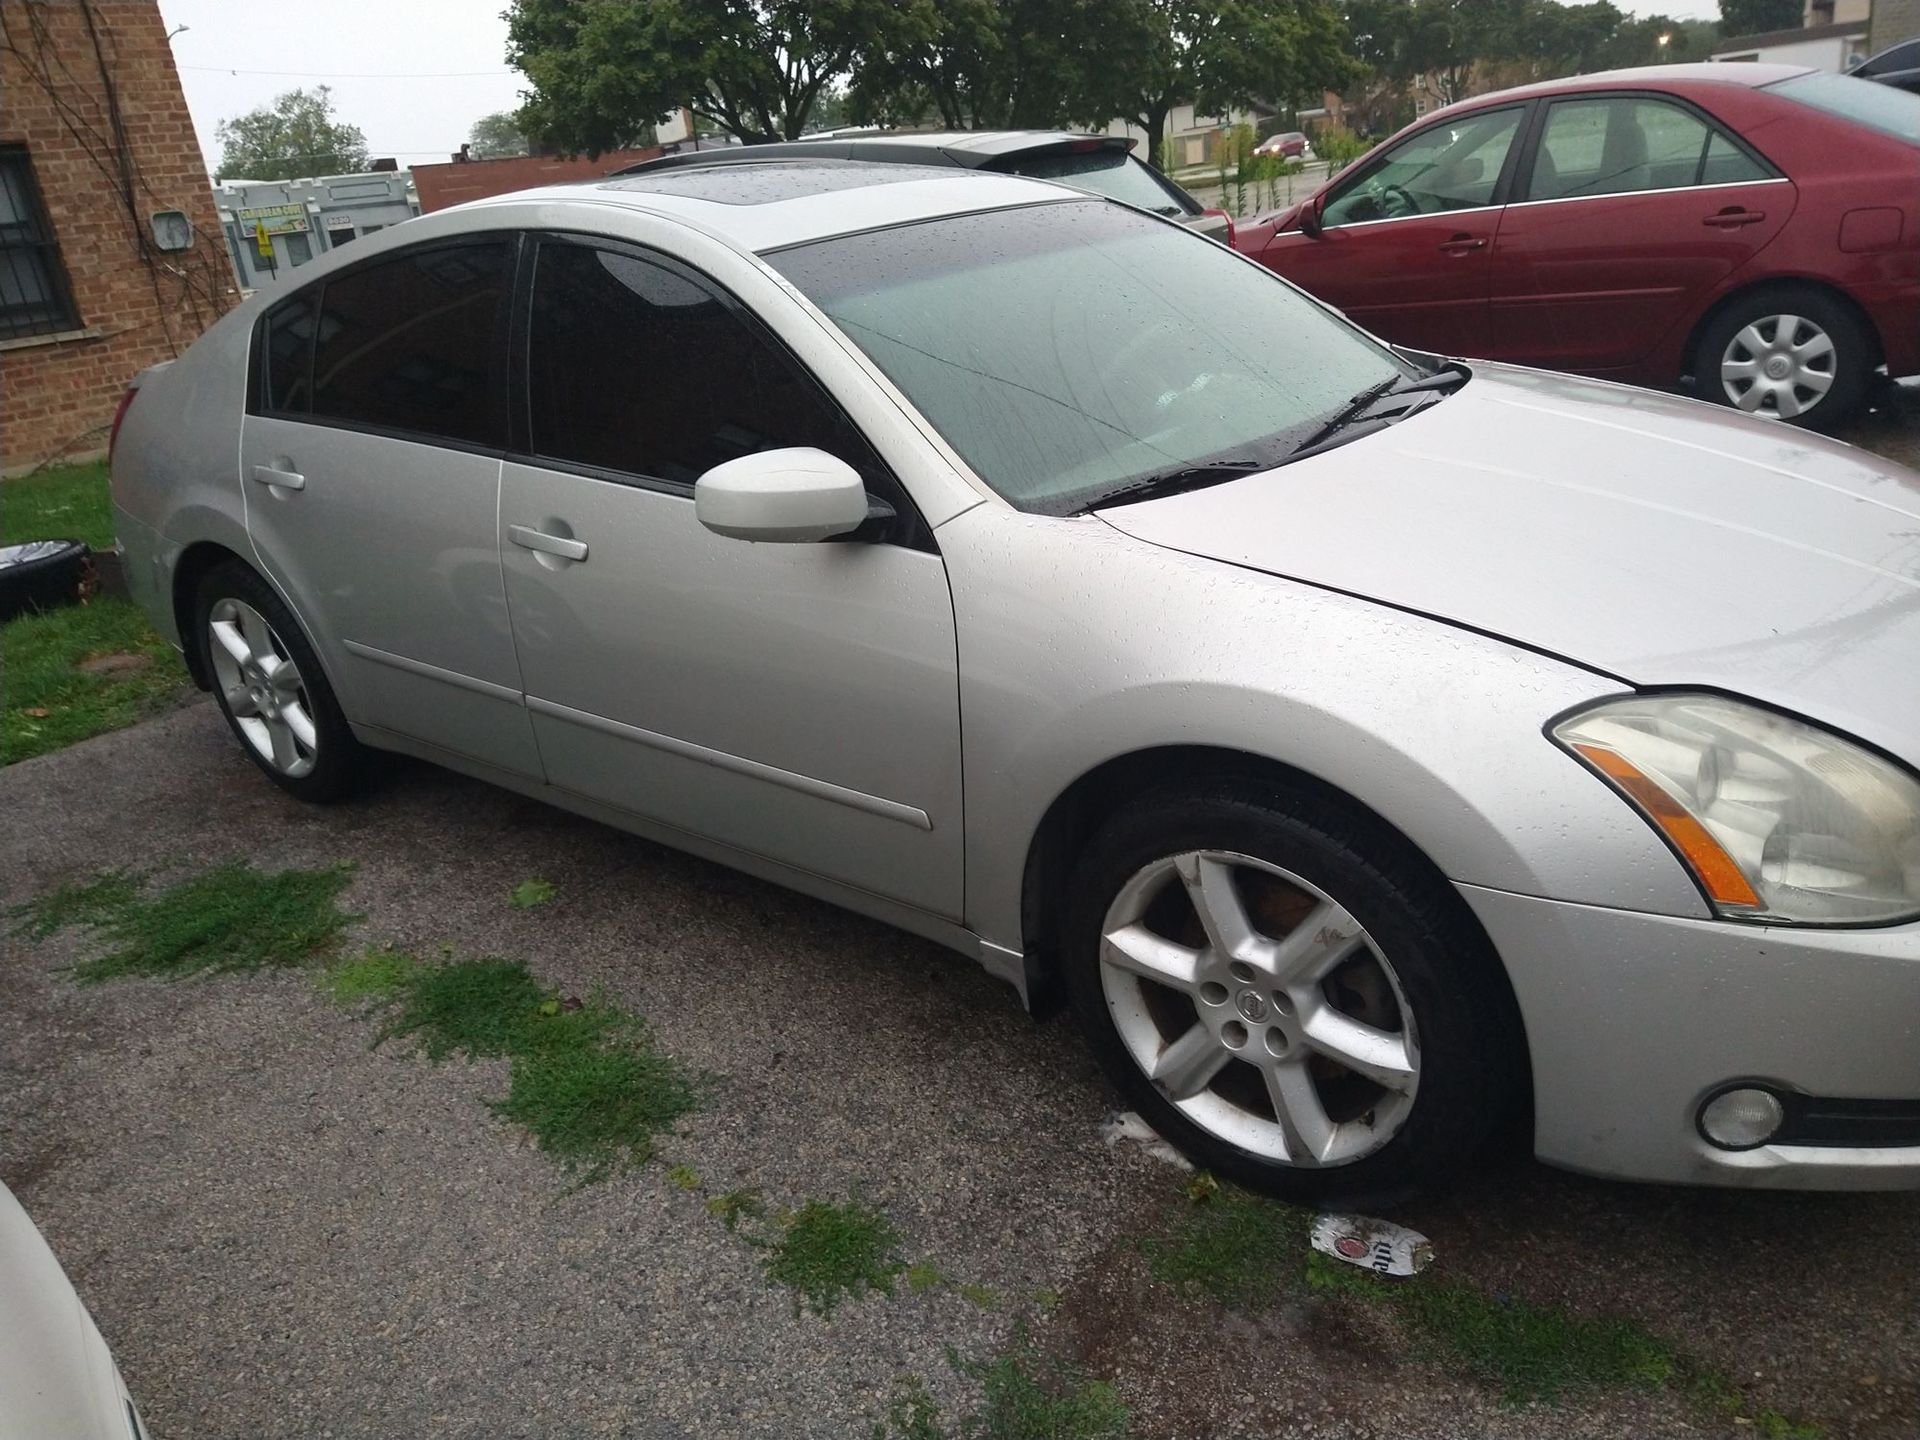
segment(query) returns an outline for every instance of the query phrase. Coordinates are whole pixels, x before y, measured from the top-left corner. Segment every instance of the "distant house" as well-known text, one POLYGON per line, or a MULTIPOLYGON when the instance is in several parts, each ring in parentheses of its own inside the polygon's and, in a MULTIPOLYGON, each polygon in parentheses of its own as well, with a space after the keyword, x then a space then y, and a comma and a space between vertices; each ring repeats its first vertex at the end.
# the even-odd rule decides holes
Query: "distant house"
POLYGON ((1712 53, 1711 60, 1726 62, 1758 62, 1800 65, 1836 73, 1843 72, 1871 51, 1876 26, 1873 0, 1807 0, 1801 27, 1728 38, 1712 53))
MULTIPOLYGON (((1256 127, 1271 111, 1234 109, 1220 115, 1200 115, 1191 103, 1173 107, 1166 120, 1165 139, 1173 153, 1171 168, 1177 170, 1214 164, 1220 146, 1236 126, 1243 124, 1256 127)), ((1127 136, 1135 142, 1135 155, 1158 165, 1162 157, 1147 155, 1147 133, 1138 126, 1117 118, 1106 127, 1106 134, 1127 136)))

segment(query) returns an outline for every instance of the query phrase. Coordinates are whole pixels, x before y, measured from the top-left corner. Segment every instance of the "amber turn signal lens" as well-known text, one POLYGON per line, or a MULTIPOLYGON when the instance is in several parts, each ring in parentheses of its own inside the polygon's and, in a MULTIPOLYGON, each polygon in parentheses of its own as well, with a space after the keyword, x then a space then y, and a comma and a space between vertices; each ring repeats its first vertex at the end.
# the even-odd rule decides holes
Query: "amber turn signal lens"
POLYGON ((1761 909, 1762 902, 1735 861, 1696 818, 1658 783, 1616 752, 1595 744, 1575 742, 1572 747, 1638 806, 1684 858, 1710 897, 1717 905, 1761 909))

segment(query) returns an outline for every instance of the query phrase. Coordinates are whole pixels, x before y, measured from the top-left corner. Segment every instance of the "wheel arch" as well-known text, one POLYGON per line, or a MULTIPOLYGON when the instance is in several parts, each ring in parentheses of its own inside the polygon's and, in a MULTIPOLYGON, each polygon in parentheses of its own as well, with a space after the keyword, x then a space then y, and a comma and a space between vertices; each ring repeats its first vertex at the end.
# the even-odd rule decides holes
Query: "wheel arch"
POLYGON ((1871 313, 1845 289, 1829 280, 1810 275, 1776 274, 1750 280, 1720 297, 1697 318, 1687 335, 1681 354, 1682 373, 1693 380, 1696 391, 1702 383, 1696 362, 1700 345, 1707 332, 1730 308, 1757 295, 1772 291, 1816 291, 1846 308, 1860 325, 1873 346, 1873 369, 1884 363, 1886 351, 1885 339, 1871 313))
POLYGON ((244 557, 220 542, 201 539, 187 546, 175 562, 172 571, 172 609, 188 671, 195 684, 203 691, 212 689, 212 678, 206 671, 194 625, 194 601, 201 581, 215 566, 231 561, 254 568, 244 557))

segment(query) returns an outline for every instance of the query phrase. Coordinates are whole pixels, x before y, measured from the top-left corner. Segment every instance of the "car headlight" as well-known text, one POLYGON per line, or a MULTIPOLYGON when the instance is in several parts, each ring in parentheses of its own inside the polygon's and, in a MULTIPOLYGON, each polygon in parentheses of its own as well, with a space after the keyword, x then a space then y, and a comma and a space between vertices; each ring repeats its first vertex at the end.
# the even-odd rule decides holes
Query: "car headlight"
POLYGON ((1725 918, 1800 924, 1884 924, 1920 915, 1920 780, 1866 748, 1811 725, 1724 697, 1704 694, 1650 694, 1607 701, 1554 723, 1550 734, 1633 803, 1686 863, 1717 912, 1725 918))

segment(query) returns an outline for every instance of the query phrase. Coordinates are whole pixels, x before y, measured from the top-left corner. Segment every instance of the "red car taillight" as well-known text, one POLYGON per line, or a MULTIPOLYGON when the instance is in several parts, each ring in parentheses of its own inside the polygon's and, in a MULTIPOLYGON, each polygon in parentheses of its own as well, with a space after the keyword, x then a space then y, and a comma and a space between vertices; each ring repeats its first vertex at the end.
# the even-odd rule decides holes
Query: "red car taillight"
POLYGON ((130 406, 138 391, 138 386, 128 385, 120 398, 110 426, 108 452, 108 467, 111 472, 114 451, 122 424, 130 406))
POLYGON ((1221 216, 1226 222, 1225 242, 1230 246, 1234 244, 1236 229, 1232 216, 1224 209, 1217 207, 1210 207, 1203 211, 1204 214, 1221 216))

